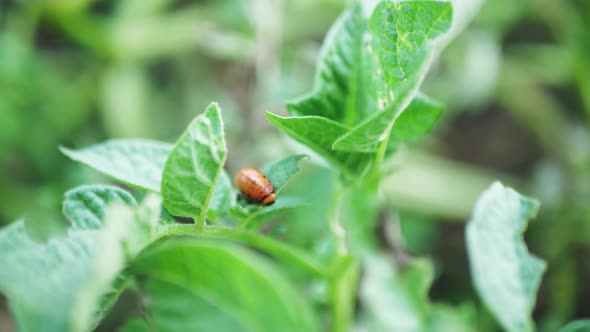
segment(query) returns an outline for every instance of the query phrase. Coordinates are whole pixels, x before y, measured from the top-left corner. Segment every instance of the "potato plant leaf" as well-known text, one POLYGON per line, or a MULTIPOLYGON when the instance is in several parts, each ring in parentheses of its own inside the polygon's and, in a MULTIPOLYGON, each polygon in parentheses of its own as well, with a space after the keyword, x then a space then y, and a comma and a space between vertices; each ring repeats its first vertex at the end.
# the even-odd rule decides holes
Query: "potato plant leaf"
POLYGON ((271 218, 279 215, 293 209, 300 208, 306 206, 306 203, 304 199, 298 197, 284 196, 280 196, 273 205, 266 207, 259 208, 254 211, 247 213, 246 218, 248 219, 247 226, 249 228, 256 228, 260 227, 263 223, 271 218))
POLYGON ((308 156, 300 154, 295 154, 265 166, 261 170, 262 173, 265 174, 273 186, 276 192, 280 192, 288 181, 295 175, 300 172, 300 168, 299 163, 302 159, 308 156))
MULTIPOLYGON (((242 221, 243 225, 252 228, 257 227, 270 218, 288 210, 303 206, 305 203, 303 199, 281 195, 277 195, 276 201, 273 205, 265 206, 253 204, 249 204, 243 197, 237 200, 235 205, 230 209, 230 213, 236 218, 242 221)), ((271 163, 263 167, 261 171, 269 180, 277 193, 280 193, 289 180, 301 170, 299 163, 302 159, 308 157, 305 155, 295 154, 271 163)))
POLYGON ((387 147, 387 153, 391 153, 400 145, 404 143, 409 143, 420 138, 433 128, 443 111, 443 106, 435 101, 431 100, 425 96, 419 94, 399 116, 395 121, 392 128, 387 147))
POLYGON ((590 331, 590 319, 581 319, 583 320, 578 320, 571 322, 559 330, 559 332, 585 332, 590 331))
POLYGON ((60 151, 73 160, 80 162, 104 174, 109 176, 122 183, 139 189, 159 192, 162 175, 162 171, 168 155, 172 149, 171 144, 150 140, 129 139, 127 140, 111 140, 85 148, 78 150, 74 150, 63 147, 60 147, 60 151))
POLYGON ((453 307, 443 304, 431 303, 427 295, 434 279, 434 271, 432 263, 425 259, 418 259, 414 261, 403 271, 397 271, 390 261, 381 256, 371 256, 365 262, 364 279, 361 284, 360 293, 360 299, 365 308, 367 319, 366 323, 369 331, 382 332, 412 332, 435 331, 474 332, 473 323, 463 314, 465 310, 461 307, 453 307))
MULTIPOLYGON (((142 205, 136 209, 120 206, 106 212, 104 226, 98 229, 94 223, 78 222, 63 236, 51 238, 45 243, 36 242, 27 234, 24 222, 21 220, 0 230, 0 266, 0 290, 7 297, 19 331, 74 332, 90 330, 114 301, 124 285, 118 278, 128 258, 133 256, 151 239, 159 217, 160 200, 152 197, 146 199, 142 205)), ((86 218, 91 214, 104 215, 103 207, 94 207, 86 213, 81 212, 82 207, 78 207, 69 214, 71 218, 86 218)), ((111 198, 121 193, 117 191, 111 198)))
POLYGON ((351 124, 371 113, 376 111, 372 95, 377 92, 372 86, 372 77, 376 76, 377 59, 370 51, 366 44, 367 21, 363 16, 360 4, 356 5, 342 14, 333 25, 326 37, 322 46, 322 50, 317 68, 313 91, 308 94, 288 104, 287 109, 292 116, 306 116, 313 115, 325 117, 346 124, 351 124))
POLYGON ((101 229, 102 223, 107 204, 118 203, 133 206, 137 205, 136 200, 127 192, 117 187, 101 185, 85 185, 73 189, 65 193, 65 197, 63 203, 63 213, 71 224, 73 229, 101 229))
MULTIPOLYGON (((294 331, 319 331, 319 327, 310 306, 279 272, 261 257, 248 251, 243 248, 225 243, 191 239, 178 239, 174 241, 169 241, 139 257, 134 266, 134 271, 149 278, 181 287, 185 290, 181 295, 188 297, 198 297, 222 310, 233 317, 249 331, 294 331)), ((151 318, 158 319, 158 315, 151 318)))
POLYGON ((546 266, 545 262, 529 253, 523 239, 523 233, 526 228, 528 221, 536 215, 539 205, 537 201, 522 196, 512 189, 504 187, 500 182, 496 182, 482 194, 478 200, 471 218, 466 227, 466 239, 472 277, 476 290, 488 308, 507 331, 514 332, 534 331, 534 325, 530 316, 535 303, 536 293, 546 266))
POLYGON ((226 171, 222 169, 221 173, 217 182, 209 205, 208 214, 209 218, 214 218, 218 216, 221 216, 227 213, 231 206, 235 205, 236 191, 232 186, 232 182, 229 176, 226 171))
POLYGON ((295 140, 309 147, 329 162, 336 166, 342 171, 347 174, 357 176, 364 173, 370 161, 370 154, 332 151, 332 145, 337 138, 343 135, 347 132, 347 128, 334 121, 323 117, 315 116, 291 117, 282 117, 271 113, 267 113, 267 117, 271 123, 295 140))
MULTIPOLYGON (((371 17, 369 24, 374 40, 373 46, 379 57, 385 79, 393 95, 393 101, 387 105, 385 111, 376 113, 337 140, 334 145, 335 150, 366 152, 375 152, 380 142, 388 138, 394 121, 408 106, 414 98, 432 63, 441 50, 443 45, 440 41, 447 41, 439 38, 451 29, 452 15, 452 8, 450 3, 433 1, 410 1, 402 2, 382 1, 375 9, 371 17)), ((416 103, 423 102, 419 99, 416 103)))
MULTIPOLYGON (((196 294, 192 294, 185 288, 175 284, 155 279, 146 281, 142 288, 150 296, 150 300, 146 305, 145 309, 152 325, 152 329, 147 329, 148 332, 154 330, 162 332, 189 331, 194 332, 234 332, 239 331, 248 332, 250 330, 236 319, 217 306, 196 294)), ((146 324, 135 319, 128 322, 126 327, 131 332, 136 332, 132 329, 137 324, 146 324)))
POLYGON ((165 165, 162 178, 162 194, 165 207, 172 215, 195 218, 195 222, 203 223, 207 214, 207 210, 223 167, 227 155, 220 108, 216 103, 212 103, 206 108, 205 112, 195 117, 176 143, 165 165))

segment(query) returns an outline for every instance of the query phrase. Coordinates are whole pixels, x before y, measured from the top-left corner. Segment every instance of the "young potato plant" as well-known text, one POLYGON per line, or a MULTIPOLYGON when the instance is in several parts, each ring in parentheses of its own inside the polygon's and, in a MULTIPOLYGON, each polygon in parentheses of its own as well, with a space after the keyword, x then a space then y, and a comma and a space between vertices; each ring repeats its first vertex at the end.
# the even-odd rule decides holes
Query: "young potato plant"
MULTIPOLYGON (((73 332, 94 330, 112 310, 126 289, 143 299, 141 312, 128 314, 118 331, 249 331, 253 332, 348 331, 478 331, 471 307, 430 302, 426 294, 434 278, 433 265, 427 258, 412 260, 404 266, 395 263, 382 247, 375 231, 383 205, 379 192, 382 178, 389 172, 383 165, 402 144, 418 139, 430 130, 442 112, 441 105, 418 91, 429 69, 446 44, 463 29, 478 8, 480 2, 386 1, 355 4, 339 17, 325 39, 312 92, 287 104, 288 117, 267 113, 268 121, 285 134, 304 145, 342 176, 327 223, 331 230, 329 254, 321 257, 261 231, 264 222, 288 210, 305 208, 306 198, 281 195, 281 191, 298 171, 304 155, 290 155, 261 169, 278 194, 275 204, 268 206, 250 204, 240 196, 224 166, 228 154, 221 108, 214 102, 193 120, 174 144, 148 140, 111 140, 79 150, 60 148, 65 155, 140 193, 136 198, 123 188, 107 185, 85 185, 66 192, 62 210, 70 225, 67 233, 42 243, 28 236, 24 219, 0 230, 0 290, 6 296, 18 331, 73 332), (295 276, 309 285, 320 285, 316 293, 294 282, 295 276)), ((474 284, 486 306, 506 331, 534 331, 531 313, 545 263, 529 254, 521 236, 527 221, 538 208, 538 204, 497 183, 482 195, 466 233, 474 284)), ((574 331, 585 323, 577 321, 563 330, 574 331)))

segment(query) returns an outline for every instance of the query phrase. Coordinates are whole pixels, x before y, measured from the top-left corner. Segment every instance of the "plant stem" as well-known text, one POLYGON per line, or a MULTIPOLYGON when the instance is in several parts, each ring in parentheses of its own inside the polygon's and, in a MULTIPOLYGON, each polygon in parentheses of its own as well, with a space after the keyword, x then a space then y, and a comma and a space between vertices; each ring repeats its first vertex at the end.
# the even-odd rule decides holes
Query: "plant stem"
POLYGON ((339 256, 336 261, 332 273, 332 277, 330 280, 330 300, 332 305, 331 309, 332 313, 332 332, 345 332, 349 331, 354 311, 354 305, 356 301, 357 286, 360 273, 360 265, 356 256, 348 255, 346 256, 339 256))
MULTIPOLYGON (((339 194, 333 207, 334 210, 330 222, 337 248, 337 253, 333 265, 330 281, 330 296, 332 315, 332 332, 348 332, 353 319, 354 309, 354 305, 356 301, 357 290, 360 273, 360 261, 359 257, 348 253, 349 249, 346 244, 346 233, 338 219, 338 210, 342 203, 339 194)), ((388 145, 389 135, 387 135, 385 139, 380 142, 372 167, 361 188, 366 188, 367 195, 371 196, 371 200, 375 202, 378 200, 379 188, 381 177, 381 168, 388 145)), ((387 130, 391 131, 391 127, 387 130)))
POLYGON ((375 156, 371 170, 368 176, 368 186, 371 191, 375 196, 376 199, 378 194, 381 177, 381 169, 387 148, 388 143, 392 126, 388 129, 389 133, 387 134, 385 139, 379 143, 379 146, 375 156))

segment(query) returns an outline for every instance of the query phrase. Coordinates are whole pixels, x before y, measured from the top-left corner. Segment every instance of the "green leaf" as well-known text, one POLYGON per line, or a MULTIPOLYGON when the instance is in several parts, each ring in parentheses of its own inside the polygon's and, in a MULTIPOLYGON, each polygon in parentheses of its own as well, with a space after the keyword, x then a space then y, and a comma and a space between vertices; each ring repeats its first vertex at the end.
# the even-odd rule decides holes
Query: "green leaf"
POLYGON ((133 206, 137 205, 136 200, 127 192, 117 187, 101 185, 84 185, 71 190, 65 193, 65 198, 63 202, 63 213, 70 222, 73 229, 98 229, 102 227, 102 223, 107 205, 114 203, 118 203, 133 206))
POLYGON ((449 305, 436 303, 432 304, 427 295, 434 279, 434 269, 431 261, 424 259, 415 259, 402 271, 397 271, 390 258, 383 256, 369 256, 365 261, 364 276, 360 288, 360 299, 365 309, 367 330, 378 332, 473 332, 477 331, 473 326, 473 313, 470 306, 453 307, 449 305))
MULTIPOLYGON (((273 205, 267 206, 255 205, 247 203, 244 199, 239 199, 234 206, 230 209, 230 213, 236 218, 241 220, 241 225, 250 228, 257 228, 265 221, 288 210, 303 206, 305 202, 300 198, 277 195, 276 201, 273 205)), ((278 194, 281 191, 289 180, 300 171, 299 161, 308 156, 297 154, 285 158, 267 165, 260 170, 269 180, 278 194)))
POLYGON ((411 142, 420 138, 431 130, 443 112, 444 107, 440 104, 431 100, 424 96, 418 95, 410 104, 399 116, 395 121, 389 138, 387 150, 392 151, 401 144, 411 142))
POLYGON ((199 226, 204 223, 209 204, 226 158, 226 149, 221 112, 217 103, 211 103, 203 113, 199 115, 192 121, 176 143, 164 167, 162 183, 162 193, 165 207, 174 216, 193 217, 199 226))
POLYGON ((583 320, 578 320, 571 322, 564 327, 559 330, 559 332, 586 332, 590 331, 590 319, 581 319, 583 320))
POLYGON ((146 246, 160 238, 164 231, 158 227, 161 207, 161 200, 159 196, 149 195, 144 200, 141 205, 134 209, 120 205, 113 205, 107 210, 103 229, 99 236, 97 250, 93 256, 88 274, 82 288, 78 290, 72 313, 72 331, 85 331, 90 326, 94 326, 116 300, 126 284, 126 275, 122 274, 124 269, 146 246))
POLYGON ((370 331, 405 332, 421 332, 425 330, 430 312, 429 303, 427 297, 427 292, 433 280, 433 268, 431 262, 424 260, 417 260, 403 273, 396 272, 394 267, 385 257, 374 256, 366 258, 363 281, 360 287, 360 298, 366 309, 369 319, 370 331))
POLYGON ((148 277, 184 288, 184 295, 189 297, 196 296, 226 312, 251 331, 294 331, 318 331, 319 328, 310 306, 284 277, 272 266, 261 257, 239 247, 227 244, 193 239, 175 239, 167 242, 143 255, 137 260, 134 270, 148 277))
POLYGON ((351 124, 377 110, 372 95, 377 91, 371 85, 372 79, 377 72, 377 57, 369 53, 369 49, 365 44, 365 36, 367 29, 367 22, 362 14, 361 5, 356 5, 342 14, 334 24, 326 36, 318 64, 313 91, 286 106, 291 115, 303 116, 316 115, 325 117, 335 121, 351 124))
MULTIPOLYGON (((36 242, 26 233, 24 221, 19 221, 0 230, 0 289, 6 296, 19 331, 42 331, 47 332, 86 331, 92 328, 117 297, 125 284, 118 278, 128 259, 139 252, 146 244, 154 239, 159 213, 160 203, 159 199, 152 197, 146 199, 142 205, 135 210, 129 207, 117 206, 107 210, 103 229, 88 228, 83 230, 82 226, 96 227, 92 224, 72 222, 77 228, 70 229, 66 235, 50 239, 45 243, 36 242)), ((87 216, 87 214, 79 213, 71 216, 87 216)))
POLYGON ((295 154, 270 164, 261 169, 261 171, 269 180, 277 193, 281 191, 287 182, 295 175, 300 172, 299 161, 308 156, 300 154, 295 154))
POLYGON ((160 184, 162 176, 162 171, 167 158, 172 148, 172 144, 149 140, 110 140, 103 143, 98 144, 79 150, 74 150, 63 147, 60 147, 60 151, 73 160, 80 162, 123 183, 139 189, 148 190, 156 192, 160 192, 160 184))
POLYGON ((264 207, 258 207, 253 210, 241 210, 247 220, 246 224, 248 228, 257 228, 261 226, 264 222, 287 211, 302 207, 304 207, 306 204, 304 200, 298 197, 294 197, 284 196, 279 195, 276 201, 273 205, 264 207))
POLYGON ((234 317, 225 312, 223 309, 210 302, 205 298, 191 292, 192 290, 170 282, 155 280, 149 280, 143 288, 145 293, 149 294, 150 300, 146 305, 147 313, 153 323, 155 330, 161 332, 191 331, 192 332, 208 332, 212 331, 219 332, 252 331, 234 317))
POLYGON ((132 318, 128 320, 127 320, 123 326, 119 329, 116 331, 121 332, 152 332, 150 329, 149 325, 143 320, 139 318, 132 318))
POLYGON ((365 171, 371 159, 371 155, 362 153, 351 153, 335 151, 332 150, 332 145, 337 138, 343 135, 347 132, 347 128, 327 118, 315 116, 291 117, 281 117, 271 113, 267 113, 267 117, 271 123, 295 140, 309 147, 329 162, 339 168, 342 172, 355 177, 362 175, 365 171))
POLYGON ((17 329, 24 332, 30 331, 34 332, 38 331, 57 332, 69 331, 69 320, 75 299, 77 290, 81 287, 89 272, 89 263, 92 255, 97 249, 96 231, 81 230, 69 232, 67 237, 51 239, 46 243, 38 243, 27 234, 22 220, 3 228, 0 233, 0 289, 8 300, 17 329))
MULTIPOLYGON (((405 110, 416 95, 432 63, 448 39, 438 38, 451 28, 452 8, 448 2, 426 1, 409 1, 403 2, 383 1, 375 9, 369 23, 374 40, 373 46, 379 57, 383 72, 394 97, 383 112, 376 113, 337 140, 334 145, 334 149, 343 151, 376 152, 380 143, 388 138, 395 119, 405 110)), ((414 103, 422 103, 421 99, 414 103)))
POLYGON ((479 197, 472 216, 466 227, 466 241, 472 276, 476 289, 485 304, 507 331, 534 331, 534 326, 530 315, 534 307, 536 293, 546 266, 545 262, 529 254, 523 239, 523 233, 526 228, 528 221, 536 215, 539 205, 537 201, 522 196, 510 188, 505 188, 500 182, 496 182, 479 197))
POLYGON ((403 2, 383 1, 375 8, 369 22, 369 26, 374 38, 374 47, 382 65, 386 81, 395 92, 399 91, 401 85, 419 76, 423 77, 428 69, 423 63, 431 63, 438 50, 433 41, 451 29, 453 10, 449 2, 427 1, 407 1, 403 2))
POLYGON ((208 212, 208 218, 214 219, 215 217, 225 215, 231 206, 235 205, 236 191, 233 187, 229 176, 226 171, 222 169, 222 170, 214 190, 213 195, 210 202, 208 212))
POLYGON ((435 102, 424 96, 418 94, 404 110, 400 110, 397 103, 380 113, 370 121, 366 122, 352 130, 338 139, 334 144, 333 148, 336 150, 347 151, 354 151, 370 153, 377 151, 380 143, 384 140, 388 138, 388 151, 391 152, 399 145, 417 139, 426 133, 432 128, 442 112, 442 105, 435 102), (383 134, 385 132, 389 133, 389 138, 383 134))

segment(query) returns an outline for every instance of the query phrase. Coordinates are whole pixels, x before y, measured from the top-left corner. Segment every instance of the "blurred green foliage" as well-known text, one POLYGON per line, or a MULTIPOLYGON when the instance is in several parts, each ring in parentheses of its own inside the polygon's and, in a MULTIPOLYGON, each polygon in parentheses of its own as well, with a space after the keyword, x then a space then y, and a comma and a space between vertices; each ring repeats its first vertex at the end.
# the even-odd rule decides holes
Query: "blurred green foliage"
MULTIPOLYGON (((230 174, 242 166, 260 166, 294 148, 265 121, 264 110, 280 112, 283 101, 299 95, 310 87, 322 36, 347 3, 337 0, 309 0, 291 1, 249 0, 184 1, 178 0, 62 0, 28 1, 7 0, 0 3, 0 224, 6 224, 27 213, 40 235, 60 231, 64 223, 59 210, 64 191, 80 183, 106 182, 93 172, 70 162, 56 151, 59 145, 81 147, 110 138, 143 137, 172 141, 190 119, 214 99, 223 105, 229 149, 228 166, 230 174)), ((424 90, 448 107, 434 134, 405 151, 391 164, 393 174, 383 192, 399 218, 399 230, 409 253, 434 257, 435 279, 431 297, 470 305, 475 297, 469 278, 462 228, 479 192, 497 177, 542 202, 540 213, 527 238, 531 251, 547 260, 549 268, 543 280, 535 313, 540 331, 554 332, 574 318, 590 316, 590 287, 583 282, 590 276, 590 268, 586 262, 590 239, 590 2, 581 0, 557 1, 545 0, 489 1, 469 29, 449 46, 428 79, 424 90)), ((319 166, 309 166, 289 190, 312 201, 308 208, 293 211, 281 226, 267 230, 320 253, 329 252, 322 239, 328 232, 325 220, 337 175, 319 166)), ((494 331, 498 328, 480 304, 473 304, 480 331, 494 331)))

